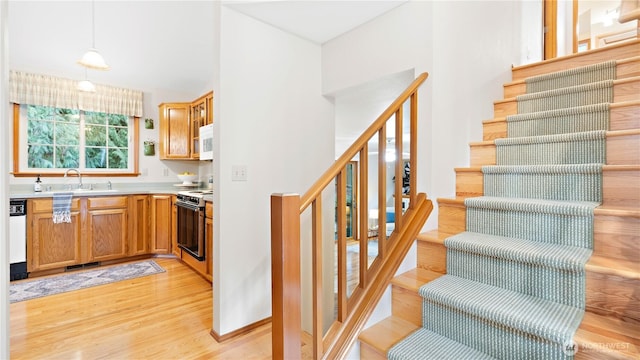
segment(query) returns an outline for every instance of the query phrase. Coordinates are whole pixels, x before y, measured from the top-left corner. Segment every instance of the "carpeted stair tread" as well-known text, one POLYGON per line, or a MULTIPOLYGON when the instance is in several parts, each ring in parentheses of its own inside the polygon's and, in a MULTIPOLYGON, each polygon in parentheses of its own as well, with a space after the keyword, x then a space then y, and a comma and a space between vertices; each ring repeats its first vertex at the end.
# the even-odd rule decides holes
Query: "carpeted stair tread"
POLYGON ((589 216, 593 214, 593 210, 600 204, 596 202, 584 201, 563 201, 540 199, 516 198, 481 196, 482 197, 465 198, 464 203, 467 208, 480 208, 522 212, 528 212, 549 214, 573 216, 589 216))
POLYGON ((518 114, 522 114, 527 113, 588 105, 596 103, 608 103, 613 102, 613 80, 605 80, 587 84, 567 87, 528 94, 520 95, 516 97, 518 114))
POLYGON ((616 72, 617 60, 611 60, 604 62, 570 69, 531 77, 525 79, 527 93, 532 93, 585 84, 607 80, 614 80, 616 77, 616 72))
POLYGON ((593 216, 594 208, 600 204, 598 202, 576 201, 564 201, 540 199, 496 197, 483 196, 479 197, 469 198, 464 200, 466 208, 466 231, 526 239, 535 241, 588 248, 593 248, 593 216))
POLYGON ((583 311, 577 308, 545 300, 532 296, 512 291, 451 275, 445 275, 426 284, 420 288, 419 293, 427 302, 454 309, 487 322, 495 324, 559 344, 568 343, 578 327, 583 315, 583 311))
POLYGON ((554 200, 568 200, 602 202, 602 164, 557 164, 555 165, 494 165, 482 167, 483 179, 483 192, 485 196, 545 199, 554 200))
POLYGON ((584 266, 592 252, 590 249, 501 236, 471 232, 463 232, 446 240, 447 254, 446 273, 509 290, 582 309, 585 307, 585 297, 579 295, 584 288, 585 271, 584 266))
POLYGON ((518 137, 548 135, 567 133, 601 130, 609 130, 610 107, 610 103, 602 103, 603 104, 587 105, 577 107, 567 108, 514 115, 510 115, 505 118, 507 125, 507 137, 518 137))
POLYGON ((452 360, 467 359, 490 360, 495 358, 455 341, 424 328, 420 328, 400 343, 397 344, 388 351, 388 360, 452 360))
POLYGON ((594 131, 581 132, 575 133, 563 134, 543 135, 512 138, 504 138, 496 139, 495 142, 496 146, 519 145, 528 144, 551 143, 567 142, 576 141, 591 140, 606 139, 606 131, 602 130, 596 130, 594 131))
POLYGON ((501 165, 527 165, 605 163, 606 159, 605 150, 606 130, 597 130, 576 133, 558 134, 496 139, 494 142, 496 146, 496 164, 501 165))
POLYGON ((584 265, 590 257, 592 250, 578 247, 544 243, 522 239, 469 232, 464 232, 448 238, 445 242, 445 246, 449 248, 472 253, 519 262, 531 264, 536 264, 568 271, 580 271, 584 270, 584 265))

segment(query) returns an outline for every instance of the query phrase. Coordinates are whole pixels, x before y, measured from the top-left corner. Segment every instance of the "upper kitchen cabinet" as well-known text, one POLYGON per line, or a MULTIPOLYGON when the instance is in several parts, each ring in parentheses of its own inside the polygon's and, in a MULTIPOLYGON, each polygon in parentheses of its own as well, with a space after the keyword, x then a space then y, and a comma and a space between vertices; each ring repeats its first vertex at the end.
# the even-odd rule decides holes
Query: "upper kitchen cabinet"
POLYGON ((189 116, 191 107, 191 103, 163 103, 159 105, 160 118, 159 127, 159 143, 160 159, 166 160, 169 159, 191 159, 191 141, 190 137, 191 133, 190 118, 189 116))
POLYGON ((160 158, 164 160, 169 159, 191 159, 195 160, 199 159, 200 148, 199 137, 200 127, 213 123, 213 92, 209 92, 190 103, 164 103, 159 105, 160 109, 160 158))

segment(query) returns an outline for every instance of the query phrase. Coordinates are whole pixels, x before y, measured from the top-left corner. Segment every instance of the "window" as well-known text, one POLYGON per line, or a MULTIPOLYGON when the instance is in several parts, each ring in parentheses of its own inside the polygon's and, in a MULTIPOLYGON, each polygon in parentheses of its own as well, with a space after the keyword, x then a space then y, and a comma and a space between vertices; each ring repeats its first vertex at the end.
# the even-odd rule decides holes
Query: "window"
POLYGON ((137 132, 134 125, 137 124, 137 118, 124 115, 59 108, 35 105, 20 105, 16 121, 20 146, 17 160, 19 167, 14 173, 23 174, 44 174, 61 173, 70 168, 77 168, 84 174, 119 174, 126 173, 137 176, 136 156, 137 132))

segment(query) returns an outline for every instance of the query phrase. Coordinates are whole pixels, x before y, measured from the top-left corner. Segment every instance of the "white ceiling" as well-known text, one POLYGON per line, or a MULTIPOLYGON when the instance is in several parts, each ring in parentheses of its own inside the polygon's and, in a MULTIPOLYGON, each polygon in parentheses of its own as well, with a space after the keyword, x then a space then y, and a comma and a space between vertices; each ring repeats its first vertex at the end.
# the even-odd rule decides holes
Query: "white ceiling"
POLYGON ((287 0, 275 1, 262 0, 264 1, 224 1, 223 4, 239 12, 316 43, 322 44, 363 24, 383 14, 407 1, 408 0, 379 0, 371 1, 363 0, 351 1, 343 0, 337 1, 319 0, 303 1, 299 0, 291 1, 287 0))
MULTIPOLYGON (((96 0, 95 5, 95 45, 111 67, 107 72, 88 70, 87 77, 96 83, 153 91, 159 89, 183 93, 197 94, 210 90, 213 71, 211 64, 214 55, 213 32, 214 3, 210 1, 112 1, 96 0)), ((79 80, 85 77, 84 69, 75 63, 91 45, 91 1, 50 1, 9 0, 9 65, 11 69, 55 75, 79 80)), ((401 4, 407 0, 359 1, 222 1, 225 6, 313 42, 321 44, 362 24, 401 4)))

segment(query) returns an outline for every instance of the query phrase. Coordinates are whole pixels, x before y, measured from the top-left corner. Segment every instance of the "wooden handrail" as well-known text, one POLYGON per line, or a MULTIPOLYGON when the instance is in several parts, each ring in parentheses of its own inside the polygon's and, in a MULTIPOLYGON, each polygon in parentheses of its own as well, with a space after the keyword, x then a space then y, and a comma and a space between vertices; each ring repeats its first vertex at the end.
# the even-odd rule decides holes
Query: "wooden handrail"
POLYGON ((314 359, 332 359, 344 357, 379 300, 433 208, 431 201, 422 193, 416 192, 417 140, 417 90, 429 75, 424 72, 414 80, 313 185, 301 198, 296 194, 273 194, 271 199, 272 279, 272 355, 274 359, 289 358, 300 358, 301 321, 300 230, 301 216, 311 204, 311 232, 312 320, 311 333, 314 359), (404 163, 402 156, 398 156, 392 173, 388 174, 385 158, 387 137, 387 122, 395 115, 395 154, 403 154, 404 105, 409 99, 410 172, 408 194, 403 193, 402 179, 404 163), (378 144, 377 175, 378 228, 375 237, 378 245, 377 254, 371 263, 368 252, 369 166, 369 142, 377 135, 378 144), (334 317, 331 324, 323 324, 323 296, 327 290, 323 290, 323 253, 327 245, 336 247, 337 284, 332 286, 335 290, 334 317), (351 234, 359 245, 358 274, 356 287, 348 286, 347 255, 347 205, 352 206, 355 201, 358 212, 349 214, 353 217, 351 234), (323 243, 323 208, 322 193, 335 180, 335 211, 336 231, 325 238, 332 244, 323 243), (392 188, 393 200, 394 228, 389 236, 386 225, 387 175, 393 175, 396 180, 392 188), (359 181, 347 191, 347 165, 359 155, 359 181), (405 210, 402 197, 409 197, 409 206, 405 210), (351 202, 347 204, 348 193, 351 202))
POLYGON ((301 205, 300 212, 304 211, 310 204, 313 199, 317 198, 320 193, 338 174, 346 165, 360 150, 369 140, 402 105, 412 94, 416 93, 418 87, 429 77, 426 72, 419 75, 409 86, 362 134, 309 189, 301 198, 301 205))

